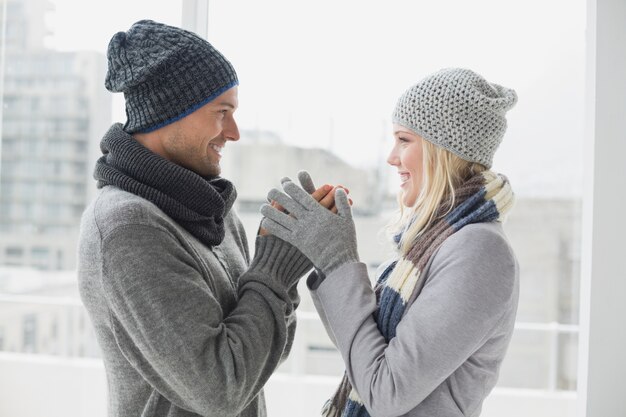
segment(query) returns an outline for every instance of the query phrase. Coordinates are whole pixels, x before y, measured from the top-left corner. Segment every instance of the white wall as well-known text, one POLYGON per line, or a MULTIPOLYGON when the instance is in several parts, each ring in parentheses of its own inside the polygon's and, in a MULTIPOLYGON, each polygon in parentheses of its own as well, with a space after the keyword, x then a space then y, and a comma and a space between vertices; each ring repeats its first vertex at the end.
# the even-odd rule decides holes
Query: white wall
POLYGON ((624 211, 626 180, 624 117, 626 113, 626 2, 622 0, 588 0, 587 55, 587 124, 585 148, 586 183, 583 213, 581 300, 578 390, 580 400, 579 417, 626 417, 626 401, 623 378, 626 373, 626 327, 624 321, 626 306, 623 299, 626 292, 626 266, 624 262, 626 223, 622 220, 624 211))

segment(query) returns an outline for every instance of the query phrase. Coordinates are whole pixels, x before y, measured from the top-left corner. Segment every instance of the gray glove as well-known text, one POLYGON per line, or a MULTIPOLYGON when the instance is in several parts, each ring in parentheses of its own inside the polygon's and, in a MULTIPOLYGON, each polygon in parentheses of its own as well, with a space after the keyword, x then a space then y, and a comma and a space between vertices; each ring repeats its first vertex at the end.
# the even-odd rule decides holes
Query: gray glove
MULTIPOLYGON (((303 170, 298 172, 298 179, 302 188, 310 194, 314 193, 316 190, 310 174, 306 171, 303 170)), ((281 184, 288 181, 292 181, 289 177, 283 177, 281 180, 281 184)), ((265 228, 261 222, 257 231, 257 235, 259 236, 261 229, 265 228)), ((268 198, 267 202, 271 202, 272 200, 268 198)), ((286 214, 289 214, 288 210, 286 214)))
MULTIPOLYGON (((310 194, 315 193, 316 189, 312 180, 312 179, 307 171, 302 170, 298 172, 298 179, 302 188, 310 194)), ((288 181, 292 181, 287 177, 285 177, 281 180, 281 184, 288 181)))
POLYGON ((292 244, 311 260, 315 267, 319 269, 326 275, 344 264, 359 261, 356 238, 356 233, 348 198, 344 190, 337 189, 335 195, 335 204, 339 213, 335 214, 320 204, 304 190, 285 177, 282 183, 284 193, 275 188, 269 191, 268 198, 277 202, 292 214, 290 216, 266 204, 261 207, 261 212, 265 217, 262 222, 262 227, 272 234, 292 244))

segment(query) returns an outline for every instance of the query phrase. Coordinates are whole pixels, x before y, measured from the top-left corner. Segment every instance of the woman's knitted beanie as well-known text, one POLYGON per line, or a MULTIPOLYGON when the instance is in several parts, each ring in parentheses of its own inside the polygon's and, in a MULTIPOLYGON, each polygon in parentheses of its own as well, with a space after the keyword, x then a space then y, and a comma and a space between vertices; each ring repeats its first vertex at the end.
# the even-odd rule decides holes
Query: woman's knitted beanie
POLYGON ((492 164, 494 154, 501 141, 507 126, 505 113, 517 103, 517 96, 514 90, 487 82, 483 77, 468 69, 451 68, 442 70, 425 78, 407 90, 398 100, 393 115, 393 122, 405 127, 432 143, 448 150, 465 160, 472 162, 477 162, 490 168, 492 164))
POLYGON ((123 92, 125 96, 127 121, 123 129, 129 133, 152 131, 185 117, 234 86, 238 85, 238 80, 235 70, 228 60, 207 41, 189 31, 148 20, 137 21, 127 32, 119 32, 111 38, 108 48, 108 69, 104 86, 111 92, 123 92))

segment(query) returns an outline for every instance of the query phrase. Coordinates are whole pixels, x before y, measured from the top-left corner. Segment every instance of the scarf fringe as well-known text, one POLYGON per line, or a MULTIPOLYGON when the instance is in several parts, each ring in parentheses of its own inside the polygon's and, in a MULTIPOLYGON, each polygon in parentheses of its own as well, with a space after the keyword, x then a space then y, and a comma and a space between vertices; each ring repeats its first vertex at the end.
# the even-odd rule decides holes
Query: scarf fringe
POLYGON ((327 400, 321 411, 321 413, 322 417, 340 417, 339 410, 338 408, 333 405, 331 399, 327 400))

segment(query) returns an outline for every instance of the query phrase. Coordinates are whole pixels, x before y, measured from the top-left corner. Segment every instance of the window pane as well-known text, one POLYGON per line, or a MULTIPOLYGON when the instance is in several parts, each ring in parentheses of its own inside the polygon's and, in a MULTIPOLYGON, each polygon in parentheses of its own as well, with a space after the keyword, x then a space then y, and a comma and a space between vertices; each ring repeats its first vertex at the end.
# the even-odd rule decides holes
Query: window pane
MULTIPOLYGON (((304 2, 243 0, 235 2, 210 2, 207 37, 234 65, 240 78, 238 120, 242 139, 225 147, 222 173, 238 187, 237 209, 253 244, 260 218, 258 211, 269 189, 278 185, 280 178, 306 168, 318 183, 346 184, 352 194, 361 257, 373 275, 376 268, 394 254, 383 229, 395 212, 399 178, 385 160, 392 143, 390 114, 400 93, 420 78, 440 68, 452 66, 472 67, 492 81, 516 88, 521 100, 508 116, 509 127, 493 167, 509 177, 518 199, 505 227, 520 263, 521 289, 517 328, 501 372, 499 387, 545 390, 576 390, 580 259, 585 5, 582 0, 507 2, 506 6, 494 0, 429 2, 390 1, 376 6, 353 0, 304 2)), ((15 298, 0 300, 0 351, 88 357, 100 356, 89 321, 78 301, 75 272, 79 217, 96 190, 92 174, 102 135, 113 121, 125 121, 123 98, 105 91, 106 47, 112 34, 145 17, 180 26, 182 1, 85 2, 53 0, 54 11, 41 0, 6 0, 3 108, 0 143, 0 294, 15 298), (45 297, 38 302, 19 298, 32 295, 45 297), (62 306, 49 300, 61 297, 62 306)), ((316 375, 340 377, 344 366, 317 316, 305 286, 301 283, 301 317, 292 355, 277 371, 299 376, 316 375)))
MULTIPOLYGON (((353 2, 317 1, 298 5, 278 0, 246 3, 248 13, 234 27, 228 18, 239 5, 227 2, 210 3, 209 38, 235 65, 241 78, 239 120, 243 140, 226 149, 224 174, 238 185, 239 206, 251 234, 258 226, 257 207, 282 176, 294 176, 298 169, 308 169, 319 183, 341 183, 350 187, 358 230, 360 256, 373 270, 391 254, 390 246, 379 232, 394 212, 399 179, 385 160, 391 146, 391 112, 399 95, 420 78, 439 69, 452 66, 472 67, 490 80, 515 88, 520 100, 508 114, 508 131, 494 161, 494 169, 508 175, 518 199, 505 227, 520 263, 521 289, 517 328, 498 383, 500 387, 575 390, 580 260, 580 228, 584 94, 584 49, 585 3, 560 1, 547 4, 536 1, 501 4, 488 1, 470 4, 462 1, 410 3, 396 0, 376 8, 353 2), (252 38, 237 36, 240 26, 256 36, 252 38), (416 25, 415 16, 428 16, 416 25), (281 15, 266 12, 281 9, 281 15), (555 32, 554 21, 562 22, 555 32)), ((300 368, 337 375, 333 367, 313 366, 331 345, 325 334, 314 332, 303 338, 308 358, 300 368)), ((315 314, 304 289, 302 310, 315 314)))
POLYGON ((114 108, 112 96, 104 87, 106 68, 106 50, 109 38, 118 30, 125 30, 135 21, 146 18, 177 25, 181 22, 182 0, 168 1, 157 7, 150 1, 85 2, 69 0, 6 0, 0 3, 0 15, 6 3, 6 13, 0 21, 5 27, 3 71, 4 83, 1 95, 3 108, 0 141, 0 351, 54 355, 96 357, 100 355, 90 323, 80 303, 76 281, 76 250, 80 217, 95 191, 95 182, 92 176, 95 160, 100 156, 99 141, 113 121, 112 113, 124 114, 123 103, 114 108))

